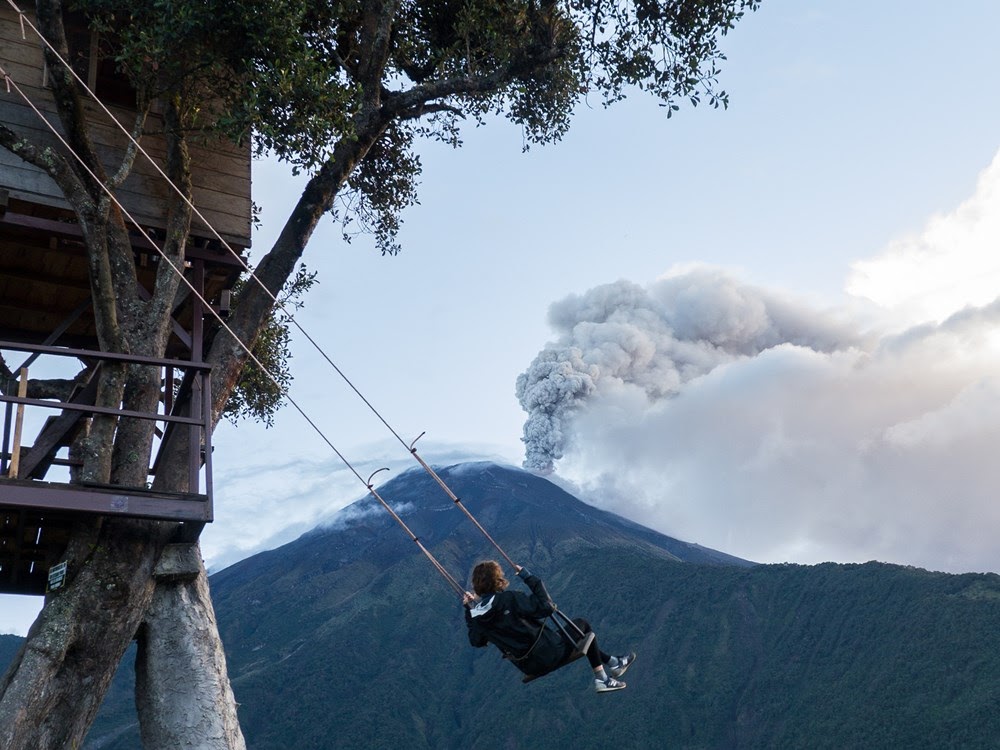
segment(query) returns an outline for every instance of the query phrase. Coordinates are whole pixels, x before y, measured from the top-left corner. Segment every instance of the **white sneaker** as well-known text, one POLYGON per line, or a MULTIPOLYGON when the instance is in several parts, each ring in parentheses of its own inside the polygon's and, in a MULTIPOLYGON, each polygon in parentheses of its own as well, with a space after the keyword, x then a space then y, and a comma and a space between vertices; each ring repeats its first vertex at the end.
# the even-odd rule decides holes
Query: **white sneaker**
POLYGON ((624 674, 627 670, 634 662, 636 658, 635 652, 631 652, 624 656, 617 657, 618 662, 618 666, 611 668, 607 670, 611 677, 617 678, 624 674))
POLYGON ((596 692, 600 693, 620 690, 626 688, 626 683, 619 681, 612 677, 610 677, 604 681, 595 678, 595 688, 596 692))

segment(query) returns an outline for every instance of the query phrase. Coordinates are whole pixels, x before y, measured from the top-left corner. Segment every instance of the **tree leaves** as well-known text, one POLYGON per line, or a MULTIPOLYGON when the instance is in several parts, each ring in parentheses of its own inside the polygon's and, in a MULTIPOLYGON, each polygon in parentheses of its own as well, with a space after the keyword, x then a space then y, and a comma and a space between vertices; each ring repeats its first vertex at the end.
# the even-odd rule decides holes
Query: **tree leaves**
MULTIPOLYGON (((316 282, 316 274, 302 265, 277 297, 281 305, 276 305, 260 333, 252 349, 254 355, 264 369, 251 359, 246 363, 241 377, 226 404, 223 415, 234 424, 243 419, 250 418, 269 427, 273 425, 274 414, 280 407, 292 379, 290 364, 291 355, 290 346, 289 313, 302 307, 302 297, 316 282)), ((243 285, 255 282, 242 279, 234 289, 237 294, 243 285)))
POLYGON ((760 0, 567 0, 454 0, 381 2, 297 0, 155 0, 137 5, 129 0, 77 0, 76 7, 93 16, 98 27, 115 33, 120 42, 117 60, 136 85, 158 96, 168 91, 184 94, 191 127, 221 127, 235 139, 253 138, 256 153, 272 153, 298 170, 313 173, 333 157, 338 145, 356 138, 359 128, 381 118, 384 133, 351 181, 352 196, 337 207, 341 219, 372 232, 384 254, 397 252, 401 210, 416 202, 417 138, 440 138, 456 145, 462 119, 481 124, 488 115, 500 114, 523 129, 526 147, 559 140, 569 128, 571 115, 581 96, 598 92, 608 106, 637 89, 660 99, 670 118, 682 101, 726 106, 727 94, 717 89, 719 41, 747 11, 755 10, 760 0))
MULTIPOLYGON (((251 137, 256 155, 270 153, 320 181, 314 197, 303 196, 314 219, 329 211, 341 222, 345 240, 358 231, 372 234, 383 254, 398 254, 402 212, 418 201, 419 139, 430 138, 460 146, 462 125, 500 115, 522 129, 525 147, 557 141, 566 133, 580 97, 599 94, 607 107, 637 90, 657 97, 670 118, 684 101, 726 106, 728 96, 717 88, 720 37, 760 0, 505 0, 225 0, 76 0, 75 4, 111 42, 117 64, 129 77, 143 101, 169 98, 179 115, 180 127, 191 132, 221 131, 240 143, 251 137)), ((250 366, 229 413, 270 421, 269 413, 281 400, 272 383, 250 366)), ((257 340, 284 384, 287 378, 288 329, 272 317, 257 340)))

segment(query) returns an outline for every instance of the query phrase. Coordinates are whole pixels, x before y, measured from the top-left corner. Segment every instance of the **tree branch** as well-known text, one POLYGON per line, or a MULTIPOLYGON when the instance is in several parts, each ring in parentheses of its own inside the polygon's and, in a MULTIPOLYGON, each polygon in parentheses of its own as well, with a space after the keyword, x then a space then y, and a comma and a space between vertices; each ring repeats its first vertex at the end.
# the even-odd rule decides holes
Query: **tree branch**
MULTIPOLYGON (((59 117, 65 131, 70 148, 74 151, 101 182, 106 182, 105 170, 97 156, 90 139, 86 118, 76 82, 68 68, 62 64, 50 48, 46 45, 43 50, 47 66, 49 78, 59 117)), ((62 17, 62 10, 60 0, 38 0, 36 4, 37 18, 41 31, 64 60, 69 60, 69 52, 62 17)), ((101 193, 100 185, 94 185, 88 175, 80 172, 80 179, 86 185, 92 200, 96 201, 101 193)), ((71 162, 70 166, 76 171, 81 168, 71 162)))
POLYGON ((48 379, 44 380, 36 379, 29 379, 27 389, 27 397, 38 399, 53 399, 65 402, 68 400, 75 386, 78 384, 76 380, 66 379, 48 379))
POLYGON ((392 24, 399 6, 399 0, 369 0, 365 5, 362 18, 360 48, 370 52, 362 60, 357 73, 358 82, 365 92, 365 106, 377 106, 383 77, 391 49, 392 24))
MULTIPOLYGON (((274 296, 278 295, 292 273, 320 219, 331 209, 338 194, 356 166, 391 123, 391 117, 382 112, 379 116, 356 116, 354 136, 338 143, 331 157, 308 182, 273 246, 254 270, 254 274, 274 296)), ((212 365, 213 420, 217 422, 248 358, 246 353, 228 332, 221 332, 215 337, 206 360, 212 365)), ((236 302, 229 321, 230 329, 248 348, 252 348, 274 303, 257 283, 248 283, 236 302)))
MULTIPOLYGON (((435 100, 458 96, 464 96, 495 92, 504 83, 516 77, 525 75, 559 59, 561 52, 558 48, 549 48, 544 54, 516 60, 508 66, 483 75, 469 74, 451 77, 415 86, 405 91, 393 92, 385 96, 382 108, 392 117, 399 117, 403 119, 412 119, 430 111, 426 107, 435 100)), ((442 103, 437 103, 434 107, 447 107, 442 103)))
POLYGON ((148 113, 148 107, 142 107, 135 118, 131 135, 120 165, 117 171, 107 182, 108 188, 117 189, 122 185, 131 172, 138 150, 137 143, 142 134, 148 113))
MULTIPOLYGON (((172 99, 167 102, 164 114, 166 144, 167 148, 166 173, 172 184, 180 190, 180 195, 174 190, 168 191, 168 207, 166 236, 161 251, 177 267, 182 267, 186 245, 189 236, 192 212, 190 201, 192 194, 191 162, 186 139, 181 128, 181 118, 176 105, 176 100, 172 99)), ((177 291, 181 284, 178 274, 173 271, 168 263, 161 263, 158 269, 155 288, 147 315, 159 325, 151 337, 157 342, 157 348, 165 346, 177 291)), ((153 356, 160 356, 158 351, 153 356)))
POLYGON ((5 359, 0 352, 0 393, 7 394, 14 392, 16 389, 16 377, 7 364, 5 359))
POLYGON ((49 147, 41 147, 15 132, 5 125, 0 124, 0 145, 26 162, 40 169, 50 176, 66 194, 81 197, 88 195, 78 173, 72 169, 64 157, 49 147))

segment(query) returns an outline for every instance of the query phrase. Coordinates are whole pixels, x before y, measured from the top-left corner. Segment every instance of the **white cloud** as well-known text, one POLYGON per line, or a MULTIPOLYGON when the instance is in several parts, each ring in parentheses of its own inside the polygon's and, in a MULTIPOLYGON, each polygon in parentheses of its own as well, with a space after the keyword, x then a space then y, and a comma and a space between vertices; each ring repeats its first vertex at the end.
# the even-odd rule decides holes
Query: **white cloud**
POLYGON ((532 363, 561 360, 568 373, 581 374, 574 362, 589 366, 590 390, 573 392, 554 410, 542 399, 528 404, 537 414, 556 416, 558 472, 588 499, 672 535, 755 560, 801 562, 882 560, 950 571, 1000 570, 999 462, 995 458, 1000 430, 1000 155, 980 177, 976 194, 952 212, 933 217, 920 234, 893 242, 877 258, 855 264, 848 291, 871 301, 862 314, 867 321, 875 304, 892 331, 864 333, 856 298, 847 302, 857 315, 853 325, 767 290, 749 287, 721 272, 685 269, 647 286, 609 285, 555 304, 551 317, 560 337, 532 363), (652 340, 652 356, 630 342, 652 340))
MULTIPOLYGON (((202 551, 208 568, 213 572, 258 552, 277 547, 320 525, 329 523, 340 510, 367 494, 365 483, 371 474, 384 467, 390 470, 373 476, 372 480, 376 487, 418 464, 394 442, 388 441, 362 446, 356 452, 366 458, 353 464, 361 479, 356 476, 333 454, 323 458, 302 458, 271 464, 234 465, 217 473, 215 484, 216 522, 207 526, 202 535, 202 551)), ((460 447, 423 440, 419 446, 422 458, 433 464, 447 464, 478 459, 499 460, 495 448, 487 445, 460 447)), ((392 497, 385 500, 392 505, 392 497)))
POLYGON ((996 299, 1000 288, 1000 151, 979 177, 975 194, 952 211, 932 216, 921 231, 895 240, 877 257, 854 263, 847 285, 850 294, 866 298, 912 322, 927 320, 939 321, 966 306, 982 306, 996 299))
POLYGON ((904 350, 818 352, 787 344, 720 367, 686 385, 674 398, 641 406, 627 390, 594 399, 576 419, 574 448, 559 465, 559 473, 577 482, 587 498, 672 535, 756 560, 805 562, 884 560, 950 570, 1000 570, 995 538, 1000 532, 1000 510, 996 502, 1000 466, 991 456, 1000 440, 1000 351, 977 362, 913 369, 923 355, 936 356, 925 338, 904 350))

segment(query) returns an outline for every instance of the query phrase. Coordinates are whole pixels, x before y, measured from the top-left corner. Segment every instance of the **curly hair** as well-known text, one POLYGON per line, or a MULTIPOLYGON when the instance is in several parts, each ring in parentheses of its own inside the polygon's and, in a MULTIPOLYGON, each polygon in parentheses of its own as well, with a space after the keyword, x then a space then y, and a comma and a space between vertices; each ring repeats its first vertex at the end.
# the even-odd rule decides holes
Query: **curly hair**
POLYGON ((480 596, 501 592, 507 588, 508 583, 499 564, 494 560, 477 563, 472 572, 472 583, 476 594, 480 596))

